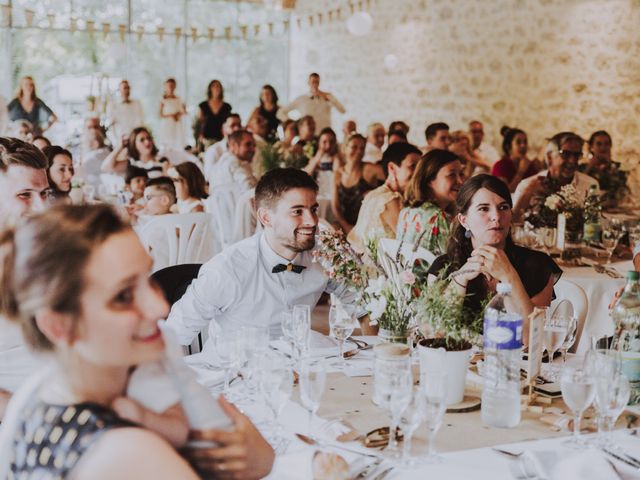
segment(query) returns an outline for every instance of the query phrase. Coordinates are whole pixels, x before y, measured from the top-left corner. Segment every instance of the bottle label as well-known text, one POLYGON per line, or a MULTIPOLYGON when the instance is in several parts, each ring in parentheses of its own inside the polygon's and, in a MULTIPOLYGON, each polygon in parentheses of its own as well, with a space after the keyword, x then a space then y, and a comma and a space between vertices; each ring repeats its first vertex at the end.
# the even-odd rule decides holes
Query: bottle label
POLYGON ((484 345, 485 349, 509 350, 522 348, 522 341, 523 318, 498 318, 494 315, 485 315, 484 320, 484 345))

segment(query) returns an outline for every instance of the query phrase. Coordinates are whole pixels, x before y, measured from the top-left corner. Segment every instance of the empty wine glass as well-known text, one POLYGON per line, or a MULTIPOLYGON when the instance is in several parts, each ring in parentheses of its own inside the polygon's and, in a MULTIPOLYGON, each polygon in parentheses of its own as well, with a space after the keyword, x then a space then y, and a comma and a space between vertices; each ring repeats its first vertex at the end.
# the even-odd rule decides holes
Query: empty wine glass
POLYGON ((619 242, 626 232, 626 229, 623 223, 616 219, 610 219, 602 232, 602 244, 608 254, 607 263, 611 263, 613 254, 619 242))
POLYGON ((218 330, 215 335, 214 341, 215 349, 219 364, 224 370, 224 387, 223 391, 226 397, 229 393, 229 386, 231 373, 239 358, 243 356, 240 331, 226 331, 218 330))
POLYGON ((419 388, 413 388, 411 400, 409 404, 401 415, 399 424, 403 433, 404 441, 402 457, 402 461, 404 465, 411 466, 415 463, 411 456, 411 452, 412 438, 415 431, 419 426, 423 419, 423 404, 424 400, 422 396, 422 390, 419 388))
POLYGON ((423 461, 430 463, 438 463, 442 461, 441 457, 437 455, 434 445, 435 441, 435 437, 442 423, 447 405, 447 375, 430 372, 426 375, 423 375, 421 382, 423 405, 423 416, 427 429, 427 454, 423 461))
POLYGON ((543 334, 543 344, 548 356, 550 378, 554 380, 557 378, 557 371, 554 366, 553 363, 554 356, 557 350, 561 347, 567 336, 568 326, 568 320, 561 317, 552 317, 545 322, 543 334))
POLYGON ((294 329, 293 319, 293 315, 291 311, 286 311, 281 314, 281 327, 284 339, 291 347, 291 356, 295 355, 294 329))
POLYGON ((310 305, 301 304, 299 305, 294 305, 292 312, 293 319, 293 339, 297 352, 297 358, 300 358, 308 349, 311 322, 310 319, 310 305))
POLYGON ((325 387, 326 375, 326 368, 323 360, 307 358, 300 359, 300 397, 304 406, 309 412, 309 429, 311 430, 313 417, 319 408, 321 398, 325 387))
POLYGON ((241 340, 246 361, 241 370, 248 394, 248 398, 253 397, 257 389, 257 386, 255 381, 256 371, 260 364, 261 358, 265 355, 268 350, 269 338, 269 331, 268 327, 252 326, 243 327, 241 340))
POLYGON ((394 372, 388 377, 384 387, 385 389, 386 404, 390 415, 389 442, 386 451, 389 457, 396 458, 402 453, 399 451, 396 433, 402 414, 411 402, 412 395, 413 379, 410 368, 407 370, 402 370, 394 372))
POLYGON ((340 363, 343 369, 347 363, 344 357, 344 344, 346 340, 352 333, 355 327, 355 316, 348 314, 340 305, 331 305, 329 313, 329 323, 331 331, 331 335, 339 342, 340 356, 340 363))
POLYGON ((281 428, 279 421, 280 416, 291 395, 293 383, 293 371, 291 366, 284 357, 274 352, 262 356, 260 383, 260 387, 266 403, 272 414, 272 428, 274 440, 279 440, 281 428))
POLYGON ((566 365, 563 370, 561 378, 561 389, 564 402, 572 412, 574 417, 574 426, 572 439, 564 443, 573 448, 585 448, 586 444, 581 437, 580 428, 580 423, 583 412, 590 406, 594 399, 596 392, 595 380, 587 369, 587 364, 585 361, 585 365, 577 366, 566 365))

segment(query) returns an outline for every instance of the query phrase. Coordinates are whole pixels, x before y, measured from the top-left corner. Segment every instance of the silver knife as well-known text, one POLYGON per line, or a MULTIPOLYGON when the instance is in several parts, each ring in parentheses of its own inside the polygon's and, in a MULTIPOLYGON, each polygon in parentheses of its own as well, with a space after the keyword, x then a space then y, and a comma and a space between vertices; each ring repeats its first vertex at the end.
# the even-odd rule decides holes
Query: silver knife
POLYGON ((632 467, 637 470, 640 470, 640 465, 620 456, 605 448, 601 449, 607 454, 614 458, 615 459, 628 465, 632 467))

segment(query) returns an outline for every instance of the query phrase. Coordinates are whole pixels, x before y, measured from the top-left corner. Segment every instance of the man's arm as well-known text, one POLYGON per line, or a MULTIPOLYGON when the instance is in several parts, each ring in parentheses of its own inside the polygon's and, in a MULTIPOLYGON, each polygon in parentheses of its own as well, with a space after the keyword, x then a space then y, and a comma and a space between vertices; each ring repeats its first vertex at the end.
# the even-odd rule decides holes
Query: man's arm
POLYGON ((303 97, 299 96, 287 105, 280 107, 276 115, 282 122, 286 121, 289 117, 288 116, 289 112, 293 110, 297 110, 300 102, 303 97))
POLYGON ((344 107, 331 93, 327 93, 327 98, 331 105, 335 108, 341 113, 345 113, 346 109, 344 107))
POLYGON ((237 294, 237 283, 234 273, 226 270, 224 260, 220 257, 215 257, 203 266, 198 277, 189 286, 186 292, 180 300, 174 304, 167 319, 167 324, 176 332, 179 342, 183 345, 190 345, 194 338, 208 325, 210 321, 223 312, 234 302, 237 294))

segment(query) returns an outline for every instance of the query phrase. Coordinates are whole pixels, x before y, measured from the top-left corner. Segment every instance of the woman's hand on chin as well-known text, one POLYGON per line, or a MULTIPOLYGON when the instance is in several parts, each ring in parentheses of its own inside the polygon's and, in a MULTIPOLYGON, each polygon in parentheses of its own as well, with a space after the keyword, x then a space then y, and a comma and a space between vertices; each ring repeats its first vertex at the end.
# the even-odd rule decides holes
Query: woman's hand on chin
POLYGON ((470 259, 480 263, 482 271, 499 281, 513 283, 514 274, 517 275, 504 250, 489 245, 485 245, 475 249, 472 253, 470 259))

